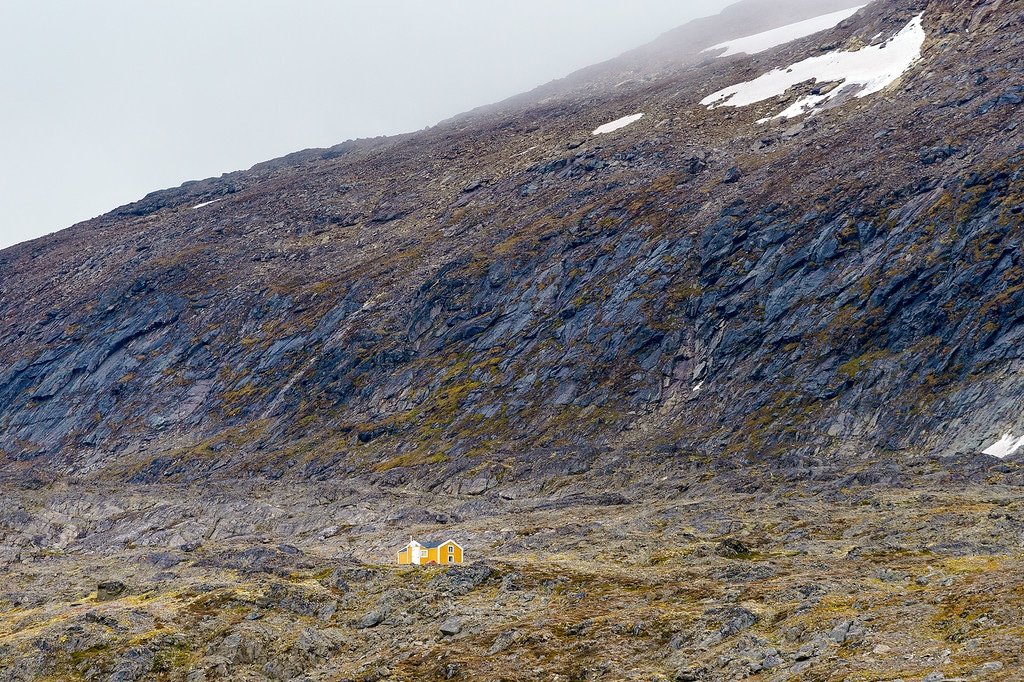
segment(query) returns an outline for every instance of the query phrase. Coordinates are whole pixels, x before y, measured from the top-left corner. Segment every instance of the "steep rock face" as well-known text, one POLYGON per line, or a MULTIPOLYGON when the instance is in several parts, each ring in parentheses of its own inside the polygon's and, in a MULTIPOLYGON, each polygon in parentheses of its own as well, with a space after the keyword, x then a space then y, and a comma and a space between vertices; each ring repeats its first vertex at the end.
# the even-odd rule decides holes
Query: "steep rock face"
POLYGON ((247 474, 315 477, 359 473, 402 478, 407 468, 425 464, 485 490, 510 461, 554 459, 584 467, 603 451, 715 462, 755 458, 791 467, 806 460, 886 455, 902 450, 977 451, 1020 424, 1021 208, 1024 203, 1024 148, 1018 124, 1024 94, 1020 3, 878 1, 833 30, 751 57, 694 60, 642 83, 479 113, 412 136, 350 143, 153 195, 64 232, 0 252, 0 454, 6 475, 115 477, 138 482, 247 474), (719 89, 823 51, 854 48, 892 35, 923 10, 927 38, 921 58, 896 85, 800 120, 756 123, 809 89, 790 90, 782 102, 708 111, 699 100, 719 89), (591 136, 593 128, 637 111, 644 119, 610 135, 591 136))

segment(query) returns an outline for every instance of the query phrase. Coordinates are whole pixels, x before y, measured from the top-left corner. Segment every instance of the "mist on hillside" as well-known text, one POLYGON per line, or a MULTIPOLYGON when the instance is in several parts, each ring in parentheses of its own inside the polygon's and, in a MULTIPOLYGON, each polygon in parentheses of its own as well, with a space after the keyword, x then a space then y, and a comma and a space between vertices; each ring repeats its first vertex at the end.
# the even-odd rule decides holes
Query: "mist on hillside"
POLYGON ((227 0, 213 4, 192 0, 168 5, 102 0, 86 4, 6 3, 0 9, 0 59, 18 67, 3 70, 0 81, 8 105, 0 114, 0 127, 13 133, 0 140, 0 248, 62 228, 159 189, 241 168, 303 148, 328 146, 353 138, 409 132, 480 105, 503 99, 640 45, 693 18, 718 12, 728 0, 681 2, 674 0, 565 0, 558 2, 476 3, 465 0, 373 2, 307 0, 297 3, 227 0))

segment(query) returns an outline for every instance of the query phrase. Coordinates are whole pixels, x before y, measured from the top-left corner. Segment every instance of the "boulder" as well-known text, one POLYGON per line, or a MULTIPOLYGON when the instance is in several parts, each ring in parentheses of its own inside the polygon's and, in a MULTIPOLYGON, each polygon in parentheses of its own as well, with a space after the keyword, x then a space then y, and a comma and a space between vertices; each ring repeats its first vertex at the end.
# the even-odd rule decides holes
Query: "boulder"
POLYGON ((97 585, 97 599, 100 601, 107 601, 116 599, 123 595, 127 590, 127 586, 121 581, 112 580, 102 582, 97 585))
POLYGON ((439 631, 442 636, 454 636, 462 632, 463 626, 461 622, 458 618, 453 617, 444 621, 439 627, 439 631))
POLYGON ((718 543, 715 549, 715 554, 722 557, 729 558, 736 558, 750 553, 750 551, 740 540, 733 538, 727 538, 718 543))
POLYGON ((367 629, 377 627, 386 620, 386 613, 382 610, 378 609, 367 613, 354 624, 355 629, 367 629))

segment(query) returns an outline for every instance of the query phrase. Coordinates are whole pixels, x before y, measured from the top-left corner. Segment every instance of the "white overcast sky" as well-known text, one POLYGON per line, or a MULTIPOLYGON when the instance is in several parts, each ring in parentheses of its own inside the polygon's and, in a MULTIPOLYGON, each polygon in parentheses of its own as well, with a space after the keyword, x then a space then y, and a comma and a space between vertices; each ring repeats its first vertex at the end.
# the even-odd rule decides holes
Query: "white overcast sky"
POLYGON ((63 228, 160 189, 238 169, 303 148, 331 146, 347 139, 417 130, 476 106, 498 101, 640 45, 693 18, 719 12, 726 0, 0 0, 0 248, 63 228))

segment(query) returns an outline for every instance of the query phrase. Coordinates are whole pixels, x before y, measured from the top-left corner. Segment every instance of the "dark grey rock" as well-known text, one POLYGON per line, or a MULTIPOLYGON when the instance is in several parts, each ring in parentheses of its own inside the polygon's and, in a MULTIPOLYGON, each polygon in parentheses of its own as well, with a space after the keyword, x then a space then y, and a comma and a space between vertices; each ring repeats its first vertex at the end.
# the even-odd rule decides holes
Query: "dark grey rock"
POLYGON ((715 553, 720 556, 728 558, 736 558, 748 555, 751 551, 740 540, 733 538, 726 538, 718 543, 715 549, 715 553))
POLYGON ((585 636, 593 627, 595 622, 591 619, 587 619, 574 624, 566 626, 565 631, 568 636, 585 636))
POLYGON ((505 575, 502 579, 500 590, 503 592, 516 592, 522 589, 522 582, 523 576, 517 572, 513 572, 505 575))
POLYGON ((383 623, 386 619, 386 613, 382 610, 378 609, 367 613, 358 620, 353 626, 357 629, 367 629, 376 627, 383 623))
POLYGON ((990 661, 982 664, 973 670, 972 674, 982 676, 992 673, 998 672, 1004 669, 1004 663, 997 661, 990 661))
POLYGON ((163 569, 167 569, 172 568, 182 563, 183 559, 177 555, 170 552, 157 552, 146 557, 147 561, 154 566, 163 569))
POLYGON ((758 621, 758 616, 748 609, 740 607, 734 607, 723 611, 724 621, 719 630, 719 634, 724 638, 730 637, 749 628, 758 621))
POLYGON ((444 621, 439 627, 439 631, 442 636, 455 636, 462 632, 463 626, 461 620, 453 617, 444 621))
POLYGON ((454 595, 464 595, 479 587, 489 580, 496 573, 492 567, 483 563, 477 562, 472 564, 450 567, 442 573, 433 577, 427 584, 432 589, 441 589, 449 591, 454 595))
POLYGON ((504 631, 498 635, 491 646, 487 651, 487 655, 494 655, 503 652, 521 640, 523 636, 521 632, 513 629, 504 631))
POLYGON ((127 586, 121 581, 112 580, 102 582, 97 585, 97 599, 101 601, 107 601, 116 599, 125 594, 127 590, 127 586))

